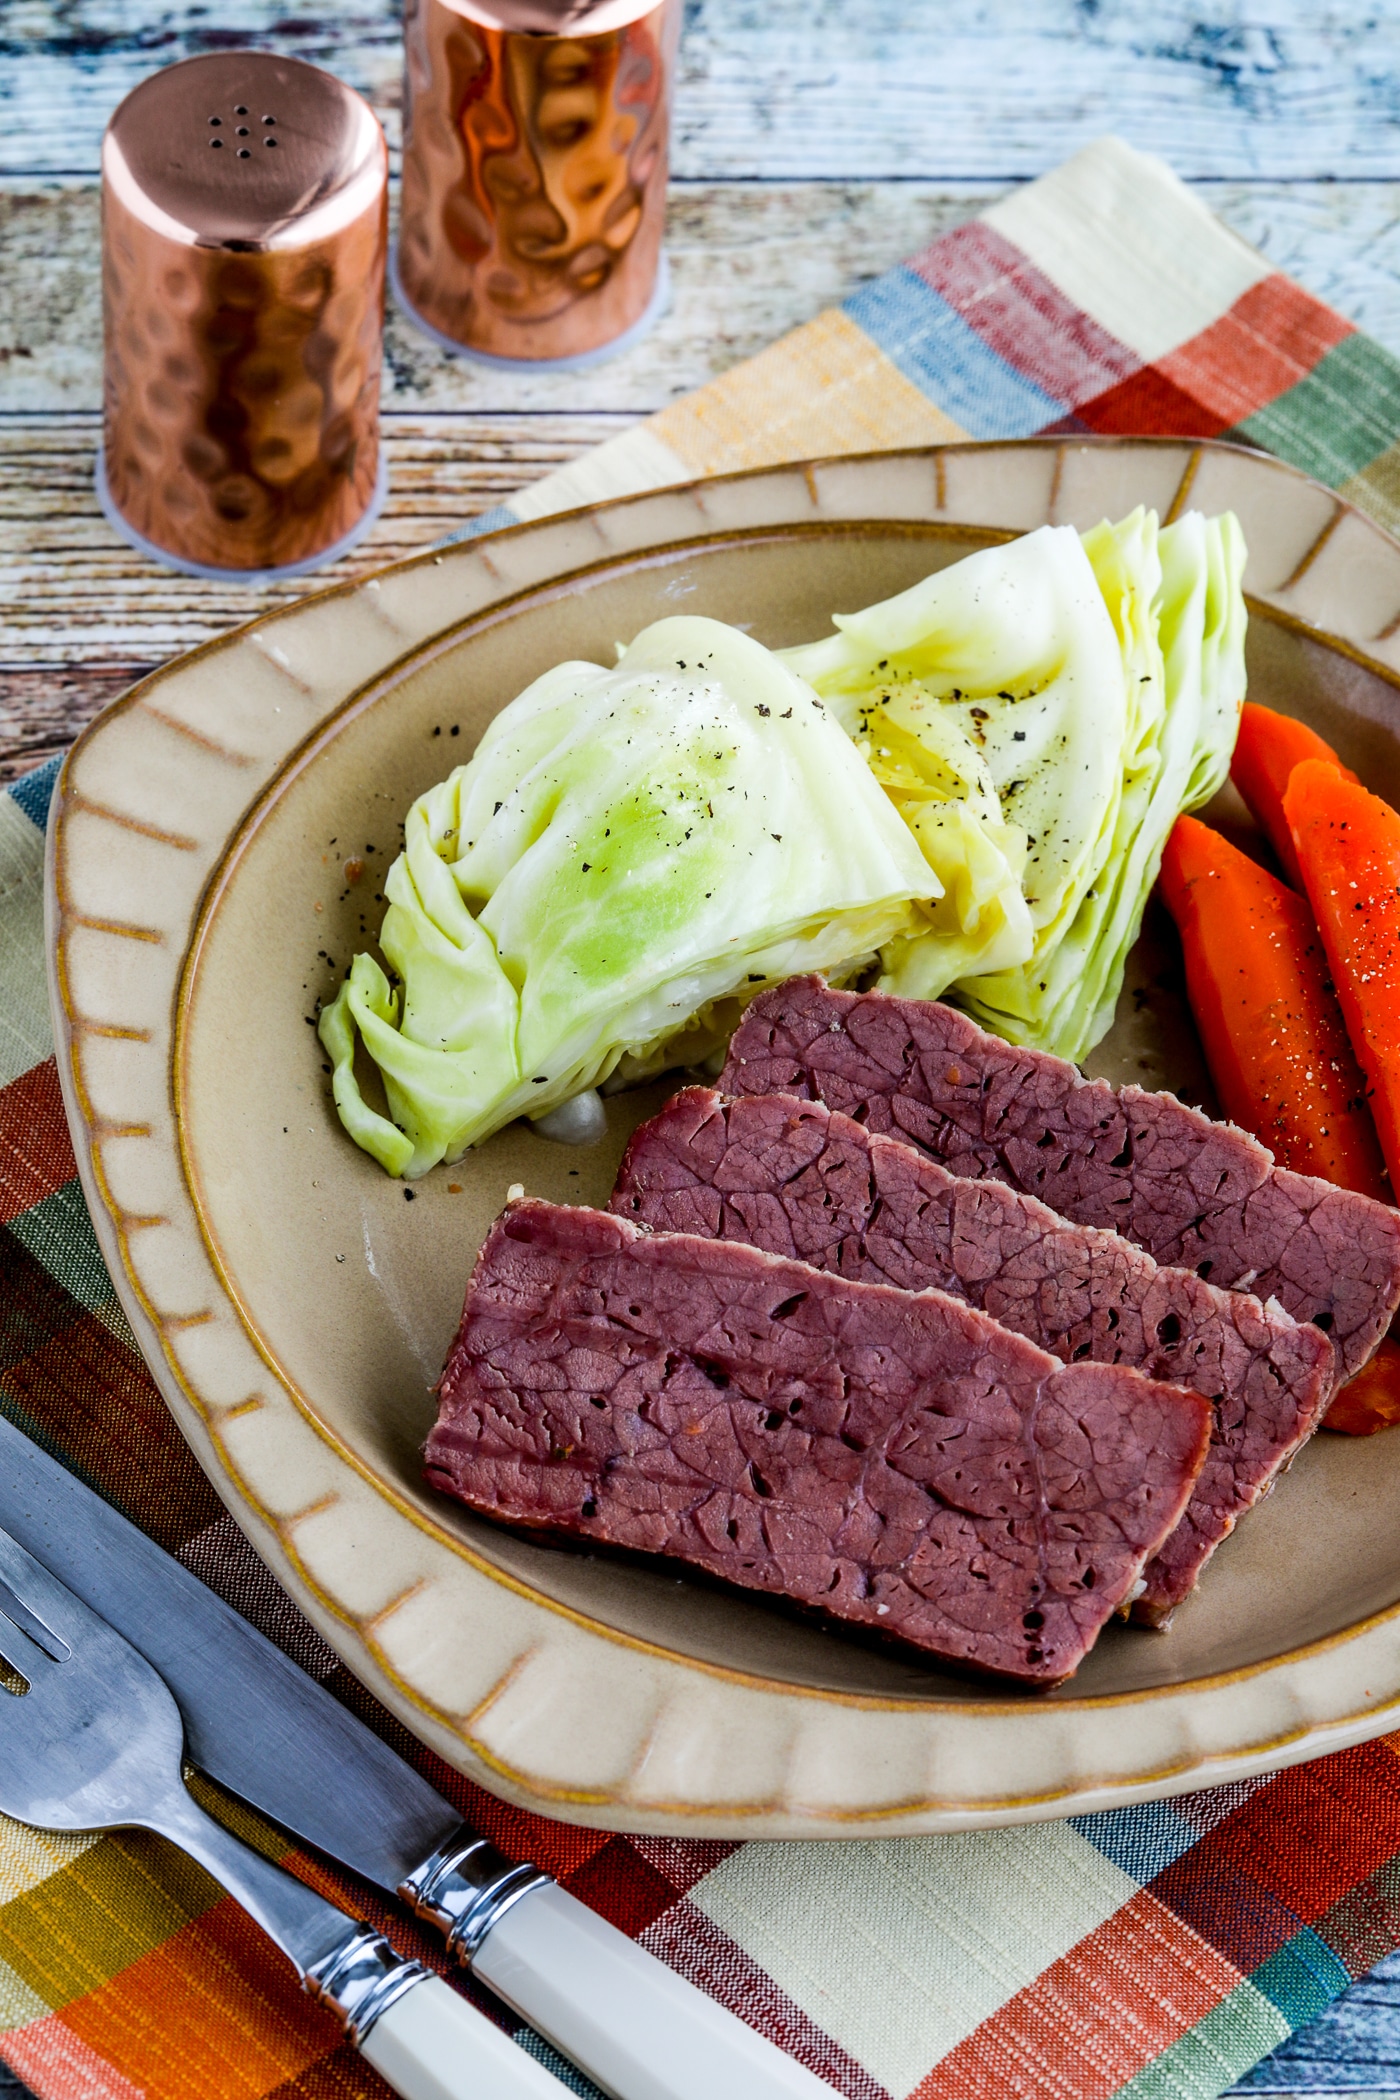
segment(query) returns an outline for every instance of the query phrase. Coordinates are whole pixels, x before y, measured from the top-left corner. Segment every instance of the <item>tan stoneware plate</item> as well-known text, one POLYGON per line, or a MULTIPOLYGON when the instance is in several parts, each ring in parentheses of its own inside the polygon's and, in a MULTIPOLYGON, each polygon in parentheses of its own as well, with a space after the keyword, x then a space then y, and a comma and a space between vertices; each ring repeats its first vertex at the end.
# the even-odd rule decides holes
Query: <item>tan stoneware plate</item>
MULTIPOLYGON (((661 1091, 613 1100, 606 1143, 572 1151, 518 1125, 406 1192, 348 1142, 335 1119, 311 1016, 383 909, 377 895, 409 801, 469 753, 490 717, 538 673, 566 656, 611 661, 613 644, 678 607, 741 623, 775 646, 825 633, 831 612, 883 597, 987 541, 1051 522, 1085 526, 1133 507, 1235 509, 1249 541, 1251 690, 1312 722, 1378 791, 1400 800, 1400 545, 1325 489, 1256 452, 1167 441, 1041 440, 837 459, 644 494, 458 545, 266 617, 158 672, 106 711, 68 758, 50 836, 50 938, 60 1068, 85 1187, 120 1295, 167 1402, 217 1489, 256 1548, 352 1669, 424 1741, 487 1787, 545 1812, 627 1830, 784 1838, 946 1830, 1060 1816, 1249 1775, 1362 1739, 1400 1722, 1400 1431, 1362 1442, 1322 1435, 1220 1553, 1167 1635, 1111 1626, 1074 1682, 1049 1698, 1001 1693, 656 1568, 550 1550, 496 1530, 423 1487, 418 1454, 474 1252, 512 1181, 553 1199, 604 1201, 625 1136, 661 1091)), ((1169 945, 1149 925, 1116 1026, 1092 1068, 1208 1100, 1169 945)))

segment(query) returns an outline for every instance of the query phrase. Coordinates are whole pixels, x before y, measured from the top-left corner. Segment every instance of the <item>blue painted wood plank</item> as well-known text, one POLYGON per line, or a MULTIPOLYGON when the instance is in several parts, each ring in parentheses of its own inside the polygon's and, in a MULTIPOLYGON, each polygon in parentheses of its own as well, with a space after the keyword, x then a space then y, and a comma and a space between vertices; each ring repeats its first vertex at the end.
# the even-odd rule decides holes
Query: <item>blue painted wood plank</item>
POLYGON ((1356 1983, 1315 2020, 1282 2045, 1231 2091, 1238 2094, 1400 2093, 1400 1956, 1399 1952, 1383 1960, 1369 1975, 1356 1983))
MULTIPOLYGON (((1302 179, 1400 176, 1400 1, 1272 0, 1260 18, 1238 0, 1021 0, 1012 8, 977 0, 859 0, 688 0, 675 128, 675 171, 689 179, 1010 179, 1037 174, 1107 129, 1165 155, 1190 178, 1302 179)), ((313 8, 289 14, 276 0, 241 0, 234 17, 194 0, 5 0, 0 9, 0 171, 93 170, 103 121, 122 94, 159 64, 233 42, 257 42, 326 64, 366 91, 396 130, 400 68, 398 0, 354 0, 332 16, 313 8)))

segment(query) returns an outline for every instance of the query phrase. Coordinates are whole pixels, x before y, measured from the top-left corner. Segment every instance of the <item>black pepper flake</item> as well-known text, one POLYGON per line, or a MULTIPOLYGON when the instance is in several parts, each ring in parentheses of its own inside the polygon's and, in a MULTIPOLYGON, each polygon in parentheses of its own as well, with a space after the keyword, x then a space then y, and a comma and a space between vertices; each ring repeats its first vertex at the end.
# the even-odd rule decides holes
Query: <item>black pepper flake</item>
POLYGON ((756 712, 762 717, 767 717, 771 715, 771 710, 767 704, 759 703, 756 712))
POLYGON ((405 1202, 415 1200, 415 1191, 406 1187, 403 1192, 405 1202))

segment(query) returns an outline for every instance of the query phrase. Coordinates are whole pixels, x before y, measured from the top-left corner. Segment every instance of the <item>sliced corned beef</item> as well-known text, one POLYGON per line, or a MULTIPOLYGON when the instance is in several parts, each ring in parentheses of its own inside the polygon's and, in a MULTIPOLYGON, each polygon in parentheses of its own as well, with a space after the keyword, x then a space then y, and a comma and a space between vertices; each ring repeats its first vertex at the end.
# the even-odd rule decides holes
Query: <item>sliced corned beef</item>
POLYGON ((1066 1366, 950 1296, 850 1282, 742 1245, 644 1231, 609 1213, 518 1201, 493 1226, 469 1284, 463 1318, 439 1385, 440 1414, 425 1451, 428 1480, 481 1512, 582 1540, 669 1556, 749 1589, 768 1591, 896 1638, 939 1658, 1034 1686, 1054 1685, 1072 1672, 1183 1510, 1208 1448, 1211 1412, 1204 1400, 1120 1366, 1066 1366))
POLYGON ((1215 1404, 1211 1450, 1182 1520, 1144 1570, 1145 1588, 1132 1617, 1159 1626, 1194 1586, 1204 1562, 1316 1425, 1330 1394, 1334 1352, 1316 1328, 1268 1311, 1250 1294, 1219 1291, 1183 1269, 1165 1268, 1117 1234, 1070 1223, 1042 1203, 998 1182, 962 1178, 903 1143, 873 1134, 846 1116, 784 1094, 728 1100, 707 1088, 681 1092, 632 1136, 611 1204, 618 1214, 657 1229, 743 1242, 859 1281, 949 1292, 1066 1361, 1126 1362, 1153 1378, 1186 1385, 1215 1404))
POLYGON ((1364 1196, 1274 1166, 1266 1148, 1233 1125, 1216 1123, 1167 1094, 1085 1080, 1073 1065, 1044 1053, 1006 1045, 945 1004, 841 993, 808 976, 758 996, 735 1033, 720 1086, 728 1094, 794 1093, 854 1116, 872 1130, 910 1142, 961 1175, 1002 1179, 1077 1222, 1117 1230, 1165 1264, 1186 1267, 1224 1288, 1248 1290, 1330 1334, 1341 1379, 1349 1376, 1370 1357, 1400 1303, 1400 1213, 1364 1196))

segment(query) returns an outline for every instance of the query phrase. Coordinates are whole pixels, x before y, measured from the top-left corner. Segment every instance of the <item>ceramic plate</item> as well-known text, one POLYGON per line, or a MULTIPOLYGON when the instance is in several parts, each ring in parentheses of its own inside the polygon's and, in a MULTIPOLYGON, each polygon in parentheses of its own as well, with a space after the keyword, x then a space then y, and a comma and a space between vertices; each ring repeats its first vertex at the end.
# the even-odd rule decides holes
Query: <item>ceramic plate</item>
MULTIPOLYGON (((611 661, 613 643, 677 607, 741 623, 775 646, 827 632, 829 613, 883 597, 987 541, 1052 521, 1085 526, 1133 507, 1236 509, 1249 542, 1251 691, 1308 718, 1381 793, 1400 801, 1400 546, 1332 494, 1265 456, 1209 443, 1044 440, 852 458, 722 479, 605 504, 426 556, 263 619, 157 672, 98 719, 67 760, 50 837, 51 960, 61 1071, 85 1186, 122 1299, 168 1403, 234 1518, 347 1663, 422 1739, 477 1781, 538 1810, 624 1829, 769 1837, 943 1830, 1063 1815, 1252 1774, 1395 1727, 1400 1710, 1400 1438, 1319 1438, 1219 1554, 1168 1635, 1111 1626, 1073 1683, 1045 1698, 997 1692, 657 1568, 556 1551, 503 1533, 423 1488, 418 1455, 472 1257, 512 1181, 554 1200, 604 1201, 626 1136, 661 1091, 613 1099, 606 1142, 579 1152, 517 1125, 406 1193, 343 1136, 311 1016, 383 912, 379 893, 408 802, 468 754, 495 711, 561 657, 611 661)), ((1148 924, 1116 1026, 1091 1068, 1209 1101, 1171 957, 1148 924)))

